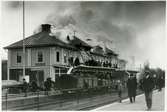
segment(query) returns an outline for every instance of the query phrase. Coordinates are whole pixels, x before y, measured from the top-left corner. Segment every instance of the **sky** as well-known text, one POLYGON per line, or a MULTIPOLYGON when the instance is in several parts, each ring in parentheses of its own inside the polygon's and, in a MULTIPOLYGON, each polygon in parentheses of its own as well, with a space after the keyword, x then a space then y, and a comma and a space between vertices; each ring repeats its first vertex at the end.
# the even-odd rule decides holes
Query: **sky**
MULTIPOLYGON (((164 1, 156 2, 147 2, 143 1, 139 2, 132 1, 132 2, 83 2, 56 2, 52 1, 48 2, 44 1, 42 2, 36 1, 25 1, 25 33, 26 37, 38 32, 40 29, 40 25, 46 23, 54 25, 52 32, 57 35, 56 31, 67 29, 71 29, 71 34, 74 29, 76 32, 76 36, 84 40, 91 39, 90 44, 95 45, 104 45, 112 49, 118 53, 120 58, 130 61, 134 60, 136 67, 148 60, 152 67, 158 67, 165 68, 165 52, 166 48, 165 44, 166 40, 165 35, 166 15, 166 6, 164 1)), ((22 9, 22 2, 14 1, 16 2, 2 2, 1 10, 2 28, 2 35, 0 39, 0 43, 2 47, 4 47, 22 39, 22 25, 23 18, 22 9)), ((7 59, 7 51, 1 49, 2 56, 1 54, 2 59, 7 59)))

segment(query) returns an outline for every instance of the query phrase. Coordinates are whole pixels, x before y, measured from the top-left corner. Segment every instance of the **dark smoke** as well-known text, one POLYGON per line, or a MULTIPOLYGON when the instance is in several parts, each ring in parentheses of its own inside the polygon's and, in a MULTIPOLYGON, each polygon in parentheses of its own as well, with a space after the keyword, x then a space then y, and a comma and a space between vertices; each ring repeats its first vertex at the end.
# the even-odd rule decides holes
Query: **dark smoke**
POLYGON ((3 1, 3 5, 4 5, 9 8, 13 9, 20 8, 22 7, 23 3, 22 1, 3 1))
POLYGON ((48 17, 49 19, 47 22, 47 23, 52 24, 56 26, 59 26, 60 28, 60 26, 64 28, 66 26, 70 25, 71 24, 75 25, 76 23, 76 22, 72 15, 65 15, 57 17, 56 15, 56 17, 52 15, 48 17))
POLYGON ((139 49, 137 45, 136 36, 140 32, 144 31, 161 22, 165 21, 165 2, 160 1, 162 2, 73 2, 69 3, 65 2, 56 2, 56 6, 59 6, 56 9, 55 13, 50 14, 46 19, 46 23, 50 23, 55 25, 57 29, 58 28, 61 28, 73 26, 75 27, 75 30, 77 30, 76 35, 80 35, 79 39, 80 38, 84 39, 85 41, 88 37, 89 38, 99 43, 105 43, 108 47, 112 48, 113 46, 111 45, 115 45, 116 48, 120 51, 124 53, 131 53, 132 55, 136 54, 136 49, 139 49))

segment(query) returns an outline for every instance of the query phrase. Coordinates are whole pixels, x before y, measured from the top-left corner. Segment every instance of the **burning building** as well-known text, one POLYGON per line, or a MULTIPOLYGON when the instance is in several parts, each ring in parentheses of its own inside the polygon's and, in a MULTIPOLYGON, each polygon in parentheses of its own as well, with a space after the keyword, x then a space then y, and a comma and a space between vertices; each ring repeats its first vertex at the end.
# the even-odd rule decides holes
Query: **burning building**
POLYGON ((102 47, 98 46, 92 46, 80 39, 74 34, 75 35, 65 35, 65 41, 62 41, 59 36, 52 35, 51 30, 51 25, 49 24, 44 24, 40 26, 42 26, 42 30, 40 32, 33 35, 29 37, 25 38, 24 43, 25 41, 25 59, 23 59, 23 40, 14 43, 4 48, 9 50, 8 51, 8 79, 13 80, 21 81, 23 77, 23 60, 25 60, 25 74, 29 79, 29 81, 36 80, 38 84, 39 85, 43 85, 42 84, 49 76, 54 82, 56 78, 56 77, 62 74, 66 74, 70 66, 75 66, 75 63, 77 59, 79 64, 86 64, 86 62, 89 62, 88 66, 89 65, 91 61, 88 60, 93 60, 97 63, 96 66, 100 66, 118 68, 124 69, 126 64, 119 64, 119 62, 123 62, 124 61, 119 61, 118 56, 115 52, 108 48, 104 51, 102 47))

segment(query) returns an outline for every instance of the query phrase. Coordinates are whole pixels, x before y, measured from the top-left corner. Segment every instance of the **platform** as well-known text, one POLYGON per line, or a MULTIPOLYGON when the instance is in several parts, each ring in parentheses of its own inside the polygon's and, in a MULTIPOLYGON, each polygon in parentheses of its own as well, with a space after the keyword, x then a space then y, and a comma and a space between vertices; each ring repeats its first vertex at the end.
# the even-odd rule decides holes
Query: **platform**
MULTIPOLYGON (((140 94, 142 95, 138 95, 136 98, 136 102, 134 103, 130 103, 129 99, 126 99, 122 101, 122 103, 117 102, 113 103, 100 107, 97 108, 92 111, 144 111, 148 108, 146 108, 145 98, 144 94, 140 94)), ((160 92, 156 90, 153 93, 153 102, 151 111, 164 111, 165 109, 165 103, 164 105, 165 101, 165 92, 163 88, 161 92, 160 92)))

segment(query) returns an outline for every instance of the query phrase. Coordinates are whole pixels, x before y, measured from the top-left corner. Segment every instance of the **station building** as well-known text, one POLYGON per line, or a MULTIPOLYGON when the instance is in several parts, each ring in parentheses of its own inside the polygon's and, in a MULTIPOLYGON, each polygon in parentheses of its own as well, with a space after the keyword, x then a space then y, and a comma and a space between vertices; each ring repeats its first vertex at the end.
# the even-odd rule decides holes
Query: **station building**
POLYGON ((90 59, 93 59, 101 63, 100 66, 104 66, 104 63, 110 63, 110 67, 125 69, 126 63, 124 60, 120 60, 115 52, 110 49, 106 48, 105 52, 102 47, 98 46, 93 47, 93 46, 88 45, 88 44, 77 37, 75 36, 74 35, 72 40, 67 34, 67 42, 65 42, 56 37, 57 36, 50 35, 51 31, 51 29, 50 31, 51 25, 47 24, 43 24, 42 27, 42 31, 38 33, 28 37, 24 39, 25 49, 25 56, 23 56, 23 40, 21 40, 10 45, 5 47, 8 51, 8 68, 7 66, 8 72, 8 80, 14 80, 21 81, 23 77, 23 64, 25 67, 25 75, 28 76, 29 81, 36 80, 39 86, 43 82, 47 79, 45 78, 51 77, 52 80, 55 81, 56 76, 59 75, 66 73, 70 67, 71 66, 73 66, 73 62, 78 58, 80 62, 80 63, 84 64, 84 62, 90 59), (23 59, 24 61, 25 59, 25 65, 24 63, 23 59))

